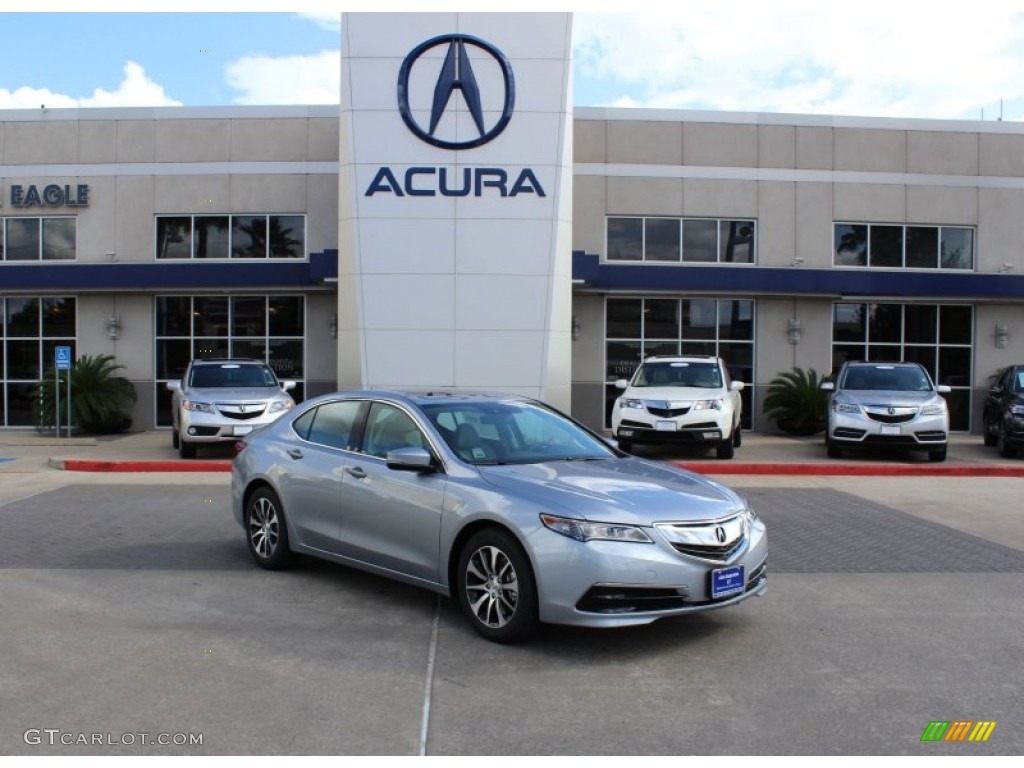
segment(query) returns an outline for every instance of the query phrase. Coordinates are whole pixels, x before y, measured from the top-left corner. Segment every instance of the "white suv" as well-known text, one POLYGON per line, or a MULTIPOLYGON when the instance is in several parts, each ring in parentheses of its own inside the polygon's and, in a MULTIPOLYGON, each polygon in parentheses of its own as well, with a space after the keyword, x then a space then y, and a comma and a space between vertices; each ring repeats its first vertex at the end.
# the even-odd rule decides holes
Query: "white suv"
POLYGON ((718 458, 730 459, 741 442, 740 424, 742 405, 739 393, 743 388, 743 382, 731 381, 721 358, 705 356, 688 356, 678 357, 656 356, 644 361, 630 380, 617 380, 614 385, 625 392, 614 402, 612 413, 612 430, 621 450, 630 451, 635 443, 667 444, 665 443, 715 445, 718 458))

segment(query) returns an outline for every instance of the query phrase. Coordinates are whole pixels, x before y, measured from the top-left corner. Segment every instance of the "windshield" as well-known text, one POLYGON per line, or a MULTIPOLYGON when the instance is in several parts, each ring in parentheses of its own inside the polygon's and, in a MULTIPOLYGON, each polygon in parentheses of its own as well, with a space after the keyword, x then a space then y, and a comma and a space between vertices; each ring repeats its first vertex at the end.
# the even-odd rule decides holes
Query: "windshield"
POLYGON ((856 366, 848 369, 839 388, 850 390, 883 391, 931 391, 932 385, 924 370, 916 366, 905 366, 879 365, 877 366, 856 366))
POLYGON ((631 387, 674 387, 719 388, 723 386, 721 373, 717 362, 647 362, 642 364, 631 383, 631 387))
POLYGON ((567 419, 539 404, 526 402, 454 402, 425 404, 421 408, 448 445, 463 460, 473 465, 524 464, 561 460, 591 460, 612 458, 616 455, 608 445, 567 419))
POLYGON ((192 367, 190 386, 194 388, 233 388, 278 387, 278 382, 276 376, 268 366, 256 364, 230 364, 226 363, 219 365, 204 365, 192 367))

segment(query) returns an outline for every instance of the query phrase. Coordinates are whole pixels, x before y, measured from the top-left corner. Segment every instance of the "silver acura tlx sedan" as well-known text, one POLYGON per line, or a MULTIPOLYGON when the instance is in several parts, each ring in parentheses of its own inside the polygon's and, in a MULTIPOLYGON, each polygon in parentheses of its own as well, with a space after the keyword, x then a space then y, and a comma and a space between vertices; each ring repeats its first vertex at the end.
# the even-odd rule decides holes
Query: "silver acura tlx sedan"
POLYGON ((739 494, 702 476, 624 454, 587 429, 540 402, 522 397, 485 394, 372 391, 329 394, 306 402, 268 426, 239 441, 232 471, 232 506, 256 563, 271 570, 285 567, 297 552, 349 565, 454 597, 478 633, 495 642, 516 642, 530 637, 539 621, 605 628, 648 623, 660 618, 734 605, 766 589, 767 536, 764 524, 739 494))

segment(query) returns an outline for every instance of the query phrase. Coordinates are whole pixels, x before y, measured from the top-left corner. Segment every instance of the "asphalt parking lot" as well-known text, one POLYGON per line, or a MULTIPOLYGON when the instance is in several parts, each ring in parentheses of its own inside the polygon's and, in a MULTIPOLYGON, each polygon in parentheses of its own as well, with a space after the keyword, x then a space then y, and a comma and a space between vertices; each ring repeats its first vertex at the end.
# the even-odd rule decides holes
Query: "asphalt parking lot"
POLYGON ((228 508, 228 477, 214 474, 117 476, 51 472, 10 478, 0 493, 0 525, 6 546, 0 550, 0 754, 623 754, 650 755, 723 754, 1020 754, 1024 748, 1024 523, 1018 511, 1024 480, 1016 478, 828 478, 742 477, 725 479, 745 492, 770 527, 770 575, 768 595, 730 609, 611 632, 547 626, 536 642, 508 648, 484 642, 464 623, 448 599, 356 571, 303 558, 292 571, 271 574, 254 567, 228 508), (922 743, 922 731, 933 720, 993 720, 999 722, 987 743, 922 743), (201 734, 202 744, 141 744, 141 734, 201 734), (128 743, 81 744, 93 734, 128 743))

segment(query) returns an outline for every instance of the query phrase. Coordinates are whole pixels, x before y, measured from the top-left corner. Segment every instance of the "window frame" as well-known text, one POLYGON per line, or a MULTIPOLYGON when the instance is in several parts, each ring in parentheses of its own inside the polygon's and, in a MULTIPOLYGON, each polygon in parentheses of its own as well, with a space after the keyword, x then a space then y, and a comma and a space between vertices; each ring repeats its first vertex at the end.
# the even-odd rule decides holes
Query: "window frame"
POLYGON ((611 264, 695 266, 725 266, 741 268, 757 266, 759 254, 758 240, 759 232, 759 220, 755 217, 710 217, 688 216, 646 215, 618 215, 606 214, 605 220, 602 262, 611 264), (648 258, 647 253, 647 220, 667 221, 674 220, 679 223, 679 258, 669 260, 648 258), (609 225, 612 220, 635 220, 640 222, 640 259, 613 258, 609 256, 610 250, 609 225), (715 231, 714 260, 706 261, 687 260, 685 247, 686 225, 688 221, 713 222, 715 231), (722 260, 723 250, 723 225, 731 222, 748 222, 754 226, 751 241, 751 261, 726 261, 722 260))
POLYGON ((925 224, 898 222, 872 222, 841 220, 834 220, 832 224, 832 240, 831 244, 832 258, 831 268, 858 270, 868 269, 882 271, 909 271, 925 273, 939 272, 966 273, 977 271, 977 226, 956 224, 925 224), (837 247, 837 227, 867 227, 865 243, 865 264, 845 264, 839 262, 837 247), (900 228, 900 265, 874 265, 872 256, 873 230, 875 228, 900 228), (936 239, 935 256, 935 266, 908 266, 908 233, 910 229, 934 230, 936 239), (943 266, 943 230, 963 230, 970 233, 970 266, 966 267, 943 266))
POLYGON ((0 264, 57 263, 73 263, 79 261, 79 242, 78 215, 37 215, 35 216, 0 216, 0 264), (7 222, 13 220, 31 220, 37 221, 37 253, 35 258, 29 259, 9 259, 6 236, 7 222), (44 257, 44 220, 70 220, 74 224, 73 255, 71 259, 49 259, 44 257))
POLYGON ((214 263, 276 261, 308 262, 310 252, 308 240, 308 216, 306 212, 235 213, 214 212, 201 213, 160 213, 153 216, 153 231, 154 257, 156 261, 214 263), (271 218, 302 217, 302 238, 303 252, 301 256, 294 257, 273 255, 271 239, 267 236, 263 256, 233 256, 235 219, 263 217, 265 224, 265 233, 270 231, 271 218), (196 218, 227 218, 227 257, 197 257, 195 244, 196 218), (160 219, 189 219, 189 256, 185 258, 160 257, 159 252, 160 237, 160 219))

